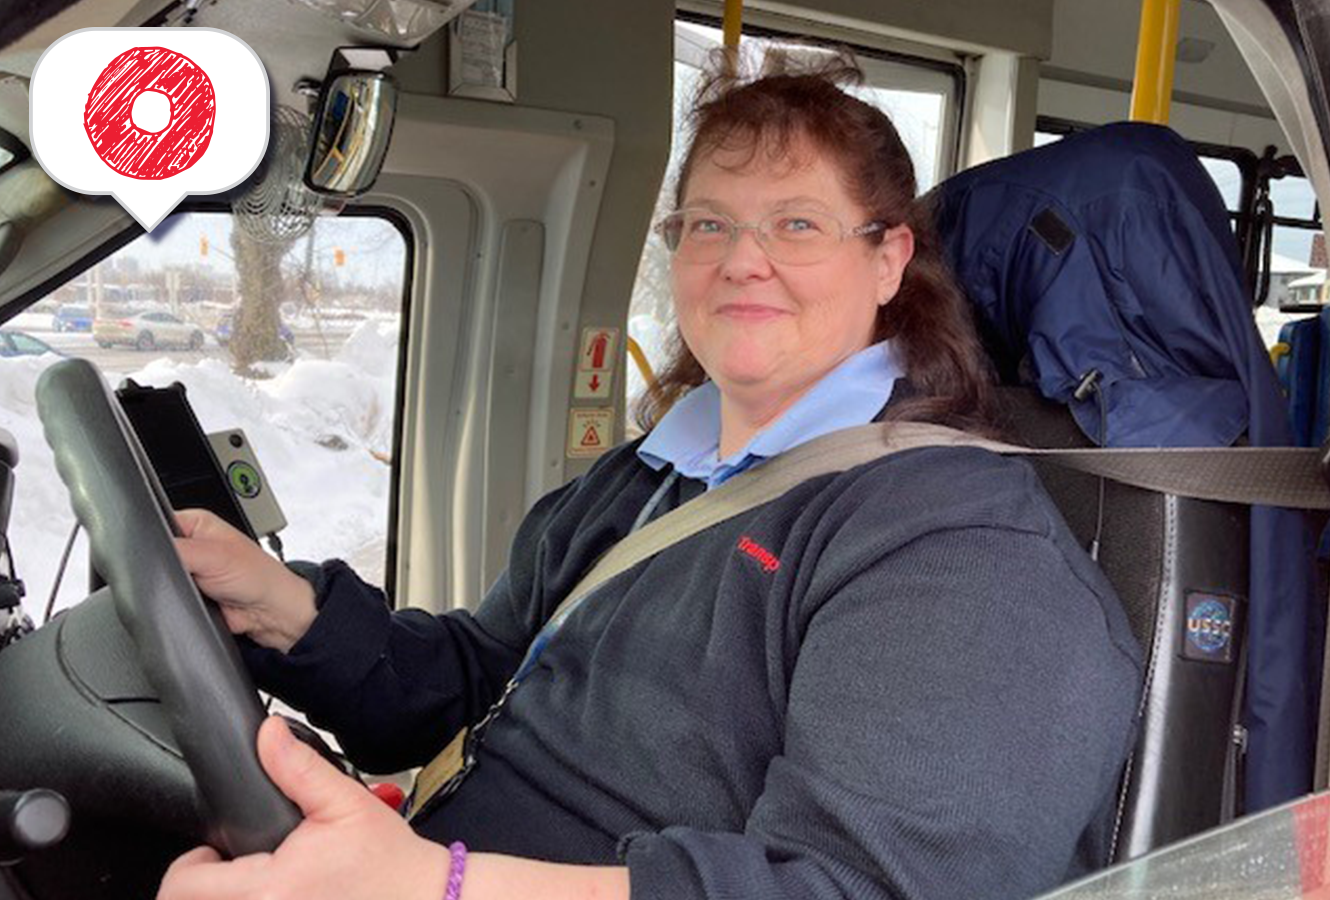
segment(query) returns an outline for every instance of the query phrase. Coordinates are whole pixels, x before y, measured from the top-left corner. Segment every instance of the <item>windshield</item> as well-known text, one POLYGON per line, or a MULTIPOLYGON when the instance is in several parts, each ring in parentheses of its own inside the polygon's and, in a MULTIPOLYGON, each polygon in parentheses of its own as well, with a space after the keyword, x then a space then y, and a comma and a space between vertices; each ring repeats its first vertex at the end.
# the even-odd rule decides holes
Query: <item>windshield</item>
POLYGON ((19 573, 28 588, 22 607, 35 622, 82 599, 88 591, 87 542, 78 537, 66 566, 60 563, 75 523, 34 408, 34 387, 41 372, 64 356, 93 360, 114 386, 131 377, 137 384, 161 387, 180 382, 205 433, 228 434, 239 428, 264 471, 268 490, 287 521, 280 537, 292 558, 344 557, 373 579, 385 579, 401 312, 406 288, 406 238, 392 220, 373 214, 320 218, 304 237, 279 245, 250 243, 229 212, 182 213, 51 291, 4 324, 14 343, 0 354, 0 428, 13 433, 21 449, 9 535, 19 573), (258 304, 272 315, 257 322, 243 318, 258 304))

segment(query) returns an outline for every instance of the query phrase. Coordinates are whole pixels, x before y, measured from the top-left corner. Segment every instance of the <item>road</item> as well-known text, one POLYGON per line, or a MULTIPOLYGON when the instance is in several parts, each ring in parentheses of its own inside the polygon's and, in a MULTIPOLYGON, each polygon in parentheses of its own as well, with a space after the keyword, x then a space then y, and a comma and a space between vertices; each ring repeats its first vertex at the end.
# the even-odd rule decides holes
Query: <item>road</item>
MULTIPOLYGON (((231 365, 230 352, 209 335, 203 348, 197 351, 185 349, 161 349, 150 351, 138 351, 129 347, 102 348, 95 343, 90 333, 59 333, 34 327, 20 329, 45 342, 62 353, 89 360, 105 372, 126 373, 141 369, 152 360, 164 355, 176 360, 193 361, 211 358, 220 360, 231 365)), ((303 357, 320 359, 334 357, 348 336, 349 332, 325 332, 322 337, 315 331, 294 330, 297 353, 303 357)))

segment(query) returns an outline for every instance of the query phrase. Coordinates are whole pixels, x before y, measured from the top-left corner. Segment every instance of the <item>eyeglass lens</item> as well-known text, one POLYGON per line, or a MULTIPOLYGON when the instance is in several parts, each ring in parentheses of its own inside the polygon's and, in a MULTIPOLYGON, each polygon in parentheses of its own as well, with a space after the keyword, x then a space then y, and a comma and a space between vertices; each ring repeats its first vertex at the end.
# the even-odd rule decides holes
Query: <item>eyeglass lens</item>
POLYGON ((662 221, 661 232, 668 248, 683 262, 716 262, 723 258, 737 239, 740 230, 752 229, 771 259, 789 263, 810 263, 825 258, 841 240, 843 232, 839 221, 828 214, 810 210, 790 210, 773 213, 755 224, 736 223, 724 215, 704 210, 679 210, 662 221))

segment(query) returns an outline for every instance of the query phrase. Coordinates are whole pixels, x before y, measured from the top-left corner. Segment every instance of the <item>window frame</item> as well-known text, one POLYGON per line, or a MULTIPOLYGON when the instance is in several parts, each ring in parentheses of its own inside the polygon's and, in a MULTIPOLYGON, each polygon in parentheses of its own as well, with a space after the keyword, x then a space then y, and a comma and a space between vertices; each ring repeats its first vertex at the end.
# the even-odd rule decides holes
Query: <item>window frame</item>
MULTIPOLYGON (((399 521, 402 472, 403 428, 405 421, 406 377, 408 370, 408 350, 411 340, 410 326, 412 318, 418 239, 407 216, 394 207, 372 203, 365 204, 353 203, 342 208, 335 218, 377 218, 389 222, 402 237, 405 247, 403 264, 401 313, 393 409, 391 460, 389 483, 384 568, 381 587, 391 608, 399 607, 396 588, 400 548, 399 521)), ((172 213, 208 212, 232 214, 230 203, 213 200, 187 198, 172 213)))
MULTIPOLYGON (((1198 156, 1224 160, 1234 163, 1242 176, 1239 192, 1239 210, 1228 209, 1231 218, 1236 221, 1242 208, 1248 205, 1250 195, 1255 189, 1256 166, 1259 157, 1247 148, 1187 140, 1198 156)), ((1063 137, 1101 127, 1093 123, 1041 115, 1036 118, 1035 129, 1037 133, 1053 134, 1063 137)))
MULTIPOLYGON (((1252 231, 1256 226, 1252 211, 1255 204, 1261 168, 1274 163, 1273 148, 1267 148, 1267 156, 1262 157, 1247 148, 1189 140, 1189 144, 1200 157, 1229 161, 1236 165, 1241 176, 1238 209, 1226 209, 1241 253, 1252 244, 1252 231)), ((1098 127, 1090 123, 1048 116, 1040 116, 1036 118, 1035 133, 1055 134, 1063 137, 1098 127)), ((1271 217, 1272 228, 1287 227, 1320 232, 1323 228, 1319 199, 1314 199, 1312 219, 1277 215, 1271 217)), ((1306 177, 1299 163, 1292 156, 1288 156, 1283 177, 1306 177)), ((1257 287, 1261 277, 1258 264, 1257 270, 1250 274, 1254 281, 1251 286, 1252 302, 1256 303, 1257 287)))
MULTIPOLYGON (((891 86, 910 91, 935 93, 939 75, 947 81, 946 99, 934 165, 935 185, 959 170, 962 141, 962 115, 967 99, 966 70, 960 58, 946 59, 859 42, 873 35, 851 35, 839 29, 825 30, 811 27, 811 23, 791 20, 776 15, 760 16, 757 24, 745 20, 742 26, 742 36, 828 49, 845 48, 853 54, 865 74, 865 87, 883 87, 883 80, 871 80, 872 73, 892 72, 891 86)), ((721 30, 722 20, 713 15, 679 8, 676 12, 675 20, 721 30)))
MULTIPOLYGON (((402 278, 401 314, 392 426, 392 439, 384 565, 383 590, 393 608, 397 605, 396 586, 400 538, 399 533, 400 498, 402 473, 403 429, 405 410, 407 362, 414 292, 418 240, 409 218, 398 209, 380 204, 349 204, 338 213, 337 218, 378 218, 391 224, 402 237, 405 247, 402 278)), ((78 257, 30 290, 17 296, 0 310, 0 325, 30 308, 37 302, 147 234, 146 230, 136 222, 131 223, 95 248, 78 257)), ((230 202, 212 197, 188 197, 167 215, 196 213, 234 215, 230 202)))

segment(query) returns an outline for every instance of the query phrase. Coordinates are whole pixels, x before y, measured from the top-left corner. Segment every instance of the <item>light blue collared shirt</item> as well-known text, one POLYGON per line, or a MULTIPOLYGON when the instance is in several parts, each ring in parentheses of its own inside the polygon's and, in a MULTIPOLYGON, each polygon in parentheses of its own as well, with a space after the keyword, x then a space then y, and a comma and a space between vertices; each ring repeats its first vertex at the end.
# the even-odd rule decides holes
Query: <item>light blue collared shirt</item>
POLYGON ((838 430, 870 423, 886 404, 896 381, 903 373, 888 340, 859 351, 827 374, 777 419, 756 434, 742 449, 723 460, 719 458, 721 396, 713 381, 704 382, 676 403, 654 428, 636 452, 644 462, 658 470, 671 463, 680 475, 705 481, 709 491, 734 476, 807 441, 838 430))

